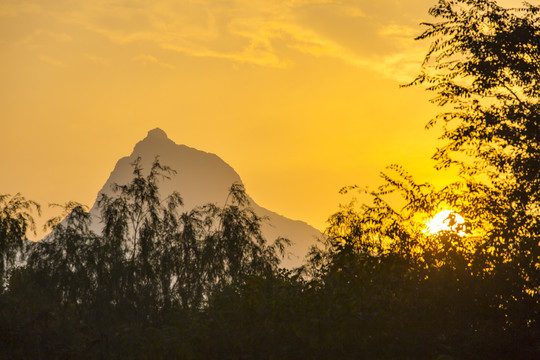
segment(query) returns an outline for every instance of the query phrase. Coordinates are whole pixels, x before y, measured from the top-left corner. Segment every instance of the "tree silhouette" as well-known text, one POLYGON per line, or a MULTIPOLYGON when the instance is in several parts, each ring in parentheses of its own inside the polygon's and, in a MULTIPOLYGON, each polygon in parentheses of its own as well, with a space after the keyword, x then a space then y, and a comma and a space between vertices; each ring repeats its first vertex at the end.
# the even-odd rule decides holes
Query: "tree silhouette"
MULTIPOLYGON (((211 203, 184 212, 178 192, 163 198, 158 186, 175 172, 155 159, 150 169, 143 169, 139 158, 133 164, 133 178, 127 184, 115 184, 111 195, 100 195, 98 205, 103 232, 95 235, 87 209, 76 202, 62 205, 68 217, 52 219, 46 224, 55 228, 47 239, 26 250, 22 246, 26 232, 34 226, 31 210, 40 208, 20 196, 0 196, 0 241, 2 276, 9 284, 0 296, 0 358, 61 358, 304 359, 535 359, 540 357, 540 314, 539 143, 540 7, 525 4, 521 9, 506 9, 489 0, 441 0, 429 11, 436 19, 419 38, 433 40, 421 73, 410 85, 423 85, 436 94, 434 100, 443 110, 427 127, 442 125, 444 145, 434 155, 438 168, 459 168, 460 179, 441 189, 415 180, 402 166, 392 165, 382 174, 383 184, 371 191, 352 186, 341 191, 358 197, 329 218, 328 236, 300 269, 279 269, 279 261, 288 242, 285 238, 269 243, 261 232, 261 219, 251 210, 242 184, 232 184, 223 208, 211 203), (465 223, 434 233, 427 231, 426 221, 443 209, 451 209, 465 217, 465 223), (5 269, 20 253, 28 257, 27 265, 13 268, 8 279, 5 269), (399 208, 391 199, 400 198, 399 208)), ((447 221, 456 222, 451 212, 447 221)))
POLYGON ((35 222, 33 216, 34 211, 40 214, 40 207, 36 202, 26 199, 19 194, 12 196, 5 194, 0 196, 0 291, 3 290, 4 283, 6 279, 8 267, 12 266, 18 255, 22 255, 27 234, 28 231, 35 231, 35 222))
MULTIPOLYGON (((0 298, 6 309, 25 308, 29 313, 11 316, 9 311, 3 315, 3 325, 0 345, 23 357, 40 357, 40 352, 46 352, 48 357, 62 357, 71 352, 88 351, 96 357, 123 357, 127 354, 141 356, 138 350, 146 346, 155 350, 150 341, 137 340, 139 336, 147 336, 148 327, 162 326, 171 319, 183 319, 174 326, 174 332, 197 331, 197 326, 192 325, 190 318, 199 316, 218 303, 223 294, 236 294, 254 279, 272 279, 278 271, 278 264, 288 242, 282 238, 269 244, 260 231, 261 219, 251 210, 242 184, 233 184, 224 207, 209 204, 181 213, 182 200, 177 192, 163 198, 159 192, 159 184, 174 172, 156 159, 149 171, 145 173, 138 158, 133 164, 133 179, 125 185, 113 185, 113 195, 100 195, 98 206, 101 213, 102 234, 92 233, 91 217, 84 206, 71 202, 61 206, 68 215, 63 219, 55 218, 46 222, 54 230, 29 251, 27 264, 15 272, 5 297, 0 298), (28 349, 17 352, 13 347, 13 337, 27 345, 28 349), (34 298, 41 306, 29 306, 27 298, 34 298), (24 324, 34 324, 40 318, 39 326, 28 328, 24 324), (37 335, 27 341, 24 332, 37 335)), ((176 338, 165 347, 175 348, 174 354, 188 350, 192 345, 176 338)), ((153 334, 155 342, 166 341, 165 335, 153 334)), ((158 356, 149 350, 145 357, 158 356)))
POLYGON ((493 1, 478 1, 441 1, 429 12, 442 21, 430 25, 418 39, 434 39, 424 62, 424 71, 412 84, 427 84, 429 90, 437 94, 433 101, 446 108, 428 126, 443 122, 445 146, 438 150, 434 157, 440 167, 457 166, 463 176, 461 196, 465 198, 466 208, 464 212, 471 218, 483 218, 485 232, 482 253, 485 268, 492 267, 491 274, 506 283, 495 296, 502 300, 499 305, 515 315, 508 326, 529 327, 539 319, 540 283, 539 271, 540 265, 540 200, 538 196, 540 189, 540 53, 540 8, 526 3, 519 9, 505 9, 493 1), (455 156, 460 153, 466 156, 455 156))
MULTIPOLYGON (((322 293, 341 304, 334 294, 350 299, 354 309, 366 315, 376 309, 378 318, 367 321, 366 328, 375 327, 378 338, 412 351, 408 356, 415 358, 451 353, 459 358, 498 357, 530 358, 538 355, 540 296, 540 248, 538 186, 540 124, 539 120, 540 28, 539 7, 526 4, 521 9, 504 9, 492 1, 441 0, 429 12, 441 21, 425 25, 429 28, 417 39, 432 39, 432 44, 425 59, 422 73, 409 85, 426 85, 436 96, 433 101, 445 109, 427 127, 442 124, 444 145, 434 155, 438 168, 458 167, 461 179, 439 190, 428 184, 419 184, 399 166, 390 166, 393 175, 382 174, 384 184, 368 194, 372 199, 359 205, 352 203, 331 217, 328 232, 331 237, 325 249, 312 252, 312 271, 324 285, 322 293), (451 208, 465 216, 467 235, 463 236, 452 230, 431 234, 425 231, 425 220, 444 208, 451 208), (388 195, 398 193, 404 205, 396 210, 385 200, 388 195), (422 339, 422 348, 415 348, 414 343, 422 339), (344 287, 355 288, 350 291, 342 292, 344 287), (350 293, 361 294, 358 299, 350 293)), ((376 342, 368 341, 366 346, 373 347, 376 342)))

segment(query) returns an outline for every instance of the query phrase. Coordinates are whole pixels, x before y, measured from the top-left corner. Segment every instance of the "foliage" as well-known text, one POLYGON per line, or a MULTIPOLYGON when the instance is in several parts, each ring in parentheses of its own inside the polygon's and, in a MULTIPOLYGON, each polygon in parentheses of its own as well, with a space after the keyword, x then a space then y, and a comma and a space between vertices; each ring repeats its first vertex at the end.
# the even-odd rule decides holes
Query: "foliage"
POLYGON ((13 265, 18 255, 21 255, 25 244, 26 236, 28 231, 35 231, 35 222, 33 216, 33 210, 39 213, 40 207, 36 202, 26 199, 19 194, 12 196, 5 194, 0 196, 0 293, 3 289, 4 283, 6 279, 8 268, 13 265))
POLYGON ((540 299, 540 230, 539 224, 540 194, 540 82, 540 7, 527 4, 519 9, 505 9, 490 0, 477 1, 442 1, 430 10, 431 14, 442 19, 440 23, 428 24, 429 28, 419 38, 435 38, 426 57, 425 70, 413 83, 427 84, 429 89, 437 94, 434 101, 448 109, 431 122, 430 126, 441 121, 445 122, 443 137, 447 144, 434 154, 441 167, 455 165, 459 166, 465 178, 462 185, 465 190, 459 194, 468 208, 466 214, 472 218, 488 220, 483 228, 482 247, 478 249, 491 275, 511 283, 494 295, 501 299, 499 305, 515 315, 512 326, 533 327, 540 317, 538 306, 540 299), (456 161, 456 153, 467 154, 461 161, 456 161))
MULTIPOLYGON (((224 208, 210 204, 181 213, 182 200, 178 192, 161 199, 158 183, 174 172, 155 160, 149 172, 145 175, 138 158, 133 164, 133 179, 126 185, 113 185, 114 196, 101 194, 98 203, 103 231, 99 235, 92 232, 92 218, 84 206, 72 202, 63 206, 68 215, 64 220, 52 219, 46 223, 54 226, 53 232, 31 250, 26 267, 16 270, 5 299, 7 308, 16 307, 22 303, 31 312, 12 317, 9 313, 4 314, 8 337, 21 337, 23 332, 16 320, 27 319, 32 323, 45 314, 42 331, 54 337, 64 326, 82 326, 88 330, 70 329, 81 339, 67 335, 62 342, 77 349, 85 348, 96 356, 123 357, 124 351, 132 352, 133 341, 140 336, 146 336, 163 341, 165 329, 157 329, 150 335, 149 327, 169 321, 169 317, 193 316, 208 307, 208 302, 222 292, 234 292, 242 287, 249 278, 273 277, 288 240, 280 239, 269 245, 260 232, 260 219, 250 208, 242 185, 233 184, 224 208), (40 299, 42 306, 27 306, 28 293, 40 299)), ((51 357, 66 355, 70 349, 55 348, 46 350, 51 357)), ((175 327, 170 330, 177 335, 184 332, 175 327)), ((176 340, 169 345, 171 350, 179 346, 176 340)), ((185 343, 180 348, 188 353, 185 343)), ((33 351, 25 356, 34 356, 33 351)), ((35 345, 28 345, 35 350, 35 345)))
POLYGON ((49 220, 53 233, 32 249, 20 250, 25 234, 34 225, 31 213, 38 205, 21 197, 0 197, 0 245, 3 277, 17 250, 29 255, 27 265, 12 269, 8 287, 0 296, 0 358, 26 358, 281 359, 532 359, 540 357, 540 281, 539 187, 539 123, 540 7, 525 4, 522 9, 505 9, 488 0, 440 0, 429 12, 438 19, 419 38, 434 41, 425 59, 423 72, 410 85, 424 84, 437 95, 433 100, 445 109, 427 127, 442 123, 444 145, 434 154, 439 168, 458 167, 461 179, 441 189, 417 181, 400 166, 392 164, 382 176, 384 183, 372 192, 349 186, 342 193, 356 193, 363 201, 353 201, 329 218, 328 239, 312 251, 306 264, 298 269, 281 269, 278 262, 289 242, 281 238, 270 244, 261 234, 261 219, 250 208, 242 185, 233 184, 223 208, 211 203, 182 213, 182 198, 176 192, 162 198, 158 185, 175 173, 156 159, 148 172, 141 168, 139 159, 133 163, 133 180, 113 187, 114 195, 99 196, 100 219, 93 219, 82 205, 70 202, 62 206, 67 217, 49 220), (426 220, 448 207, 466 218, 466 224, 433 234, 426 230, 426 220), (101 220, 102 234, 93 233, 92 221, 101 220))
POLYGON ((359 296, 355 309, 363 309, 374 298, 378 315, 388 320, 376 321, 378 334, 391 334, 390 344, 399 344, 400 349, 413 349, 413 344, 421 339, 423 347, 403 356, 414 358, 447 354, 461 358, 533 358, 540 353, 540 316, 540 243, 538 203, 539 95, 538 79, 539 71, 540 8, 526 4, 522 9, 504 9, 492 1, 442 0, 429 12, 442 20, 429 26, 419 39, 434 39, 424 63, 424 70, 412 84, 424 84, 438 95, 432 100, 445 109, 427 127, 443 122, 443 140, 447 143, 434 154, 439 168, 456 167, 460 169, 461 180, 439 190, 428 184, 418 184, 398 166, 390 166, 398 175, 382 175, 385 184, 369 194, 373 200, 357 208, 353 202, 331 217, 329 232, 332 237, 324 250, 313 252, 312 273, 318 274, 327 290, 351 286, 359 296), (432 235, 425 231, 425 220, 444 208, 451 208, 467 218, 466 235, 448 231, 432 235), (405 206, 396 211, 383 199, 398 192, 405 206))

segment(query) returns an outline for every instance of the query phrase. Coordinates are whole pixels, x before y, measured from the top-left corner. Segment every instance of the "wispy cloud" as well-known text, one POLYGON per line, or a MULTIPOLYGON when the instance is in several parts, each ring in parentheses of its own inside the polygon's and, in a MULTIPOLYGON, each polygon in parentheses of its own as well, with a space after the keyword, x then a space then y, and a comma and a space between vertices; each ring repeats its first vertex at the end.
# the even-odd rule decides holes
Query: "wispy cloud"
POLYGON ((5 1, 0 4, 0 17, 16 17, 22 14, 34 13, 38 13, 41 11, 41 7, 37 4, 33 2, 29 1, 5 1))
POLYGON ((163 68, 172 69, 176 69, 173 65, 163 62, 160 61, 156 58, 150 55, 142 54, 134 58, 133 61, 137 62, 144 66, 146 66, 149 64, 155 64, 163 68))
MULTIPOLYGON (((401 81, 414 65, 420 62, 418 47, 409 41, 416 32, 395 10, 393 17, 382 13, 372 2, 365 0, 189 0, 182 1, 166 0, 129 0, 123 1, 81 0, 63 8, 47 2, 38 4, 26 3, 18 8, 12 4, 0 12, 23 16, 24 12, 42 10, 58 24, 70 27, 75 26, 105 37, 119 46, 137 43, 153 44, 155 51, 167 50, 192 56, 222 59, 240 63, 282 68, 294 63, 300 53, 321 57, 337 58, 353 66, 364 67, 401 81)), ((142 64, 155 64, 165 68, 174 68, 174 62, 159 60, 151 55, 134 55, 134 60, 142 64)), ((56 41, 70 41, 72 37, 65 32, 41 30, 28 36, 46 36, 56 41)), ((154 51, 146 46, 143 51, 154 51)))
POLYGON ((55 42, 64 43, 68 43, 73 41, 72 37, 68 34, 64 32, 55 32, 48 30, 39 28, 34 30, 32 34, 28 35, 21 40, 20 43, 29 45, 34 46, 38 43, 45 39, 47 40, 51 40, 55 42))
POLYGON ((61 61, 45 55, 42 55, 38 57, 40 60, 50 65, 55 67, 62 68, 66 67, 66 65, 65 63, 61 61))
POLYGON ((95 54, 89 53, 85 53, 82 55, 93 63, 93 64, 102 66, 106 66, 106 67, 110 66, 110 62, 106 59, 95 54))
POLYGON ((386 25, 381 28, 379 33, 381 36, 390 37, 396 37, 400 38, 411 39, 418 35, 418 29, 409 26, 396 24, 392 24, 386 25))

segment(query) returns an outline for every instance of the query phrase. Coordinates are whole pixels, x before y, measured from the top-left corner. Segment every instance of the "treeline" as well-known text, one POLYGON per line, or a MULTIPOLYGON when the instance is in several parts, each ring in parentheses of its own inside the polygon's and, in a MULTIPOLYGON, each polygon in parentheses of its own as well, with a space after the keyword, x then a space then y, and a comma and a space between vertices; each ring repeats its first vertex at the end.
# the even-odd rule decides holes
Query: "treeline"
POLYGON ((59 219, 50 220, 55 229, 47 238, 35 244, 23 243, 25 228, 32 226, 31 209, 38 206, 19 197, 3 197, 3 211, 0 226, 4 232, 1 242, 10 250, 3 253, 3 263, 25 262, 25 266, 16 266, 2 278, 10 281, 2 297, 2 334, 0 347, 14 358, 111 357, 123 358, 133 350, 133 357, 169 357, 160 348, 160 342, 170 340, 172 349, 188 352, 194 345, 184 336, 160 339, 161 328, 170 320, 187 319, 164 329, 173 333, 188 331, 187 321, 208 307, 217 295, 236 289, 248 278, 269 278, 278 273, 279 254, 283 254, 287 240, 279 239, 268 245, 260 232, 260 220, 247 206, 247 198, 240 185, 232 185, 225 207, 221 208, 211 204, 181 213, 182 198, 176 192, 164 199, 159 196, 158 183, 172 171, 156 160, 146 177, 137 160, 134 164, 134 178, 129 184, 115 186, 116 196, 112 197, 103 194, 98 201, 102 231, 99 235, 91 231, 91 216, 80 204, 67 204, 68 216, 58 224, 59 219), (157 337, 149 339, 141 332, 153 327, 157 337), (139 351, 148 346, 155 348, 156 353, 139 351))
POLYGON ((98 202, 102 232, 93 233, 87 209, 77 204, 66 204, 67 219, 50 221, 54 230, 48 239, 32 245, 23 240, 33 225, 32 211, 38 205, 19 196, 0 196, 0 269, 3 283, 0 298, 0 358, 19 359, 73 358, 242 359, 540 359, 540 101, 540 7, 526 4, 518 9, 506 9, 489 0, 441 0, 429 12, 438 19, 418 38, 433 40, 420 75, 409 85, 423 84, 436 94, 434 101, 444 109, 428 126, 442 123, 443 145, 434 155, 438 167, 458 169, 459 180, 439 190, 427 183, 417 183, 402 167, 394 165, 383 175, 383 184, 372 192, 353 187, 342 190, 359 197, 329 218, 328 236, 311 252, 301 269, 280 269, 279 262, 289 243, 283 238, 270 243, 260 233, 261 220, 250 209, 242 188, 234 185, 224 208, 208 205, 183 213, 179 193, 163 199, 159 196, 158 180, 172 171, 158 162, 144 172, 136 161, 131 183, 115 186, 116 196, 102 196, 98 202), (433 234, 426 230, 425 221, 443 209, 452 209, 447 229, 433 234), (398 195, 403 205, 397 209, 386 200, 398 195), (461 214, 467 222, 458 224, 455 213, 461 214))
POLYGON ((540 354, 538 293, 527 288, 530 280, 520 265, 527 255, 511 249, 501 252, 490 249, 483 238, 463 236, 453 229, 430 235, 411 219, 428 205, 435 208, 444 195, 425 185, 417 185, 400 169, 373 195, 374 203, 357 210, 348 205, 330 218, 329 238, 311 253, 304 267, 292 270, 279 269, 279 259, 286 251, 287 240, 279 239, 269 245, 260 232, 261 220, 249 208, 242 188, 234 184, 224 208, 208 205, 181 213, 181 197, 175 193, 161 200, 157 181, 171 171, 156 161, 146 177, 136 161, 133 180, 128 184, 116 187, 116 197, 102 195, 98 202, 103 229, 100 235, 91 232, 90 215, 79 204, 67 204, 68 215, 44 241, 30 245, 23 242, 24 228, 32 225, 30 209, 37 205, 20 197, 2 197, 2 243, 12 251, 2 253, 5 263, 21 262, 3 275, 7 283, 1 296, 0 348, 5 359, 107 358, 190 359, 443 359, 532 359, 540 354), (424 203, 396 214, 380 197, 381 193, 401 191, 413 204, 424 203))

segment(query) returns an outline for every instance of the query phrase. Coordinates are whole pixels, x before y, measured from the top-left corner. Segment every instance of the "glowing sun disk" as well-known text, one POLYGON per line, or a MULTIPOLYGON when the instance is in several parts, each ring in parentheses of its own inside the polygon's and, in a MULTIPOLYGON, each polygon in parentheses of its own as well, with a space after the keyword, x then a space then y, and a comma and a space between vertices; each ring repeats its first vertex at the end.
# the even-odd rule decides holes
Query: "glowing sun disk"
POLYGON ((464 228, 465 221, 459 214, 454 211, 450 210, 443 210, 437 214, 431 219, 427 221, 427 231, 431 234, 436 234, 442 231, 446 231, 455 232, 460 236, 465 235, 464 228))

